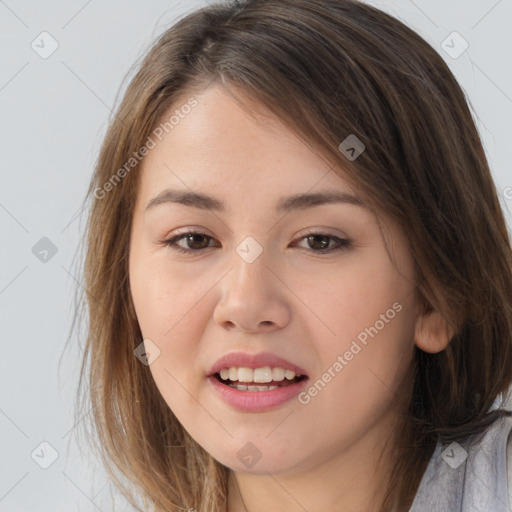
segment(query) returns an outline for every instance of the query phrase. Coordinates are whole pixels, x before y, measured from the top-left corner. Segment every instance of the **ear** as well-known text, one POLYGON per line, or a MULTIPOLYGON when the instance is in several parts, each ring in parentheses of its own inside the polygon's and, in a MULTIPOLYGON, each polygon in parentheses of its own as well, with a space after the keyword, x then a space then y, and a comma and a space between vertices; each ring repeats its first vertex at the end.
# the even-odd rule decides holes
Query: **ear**
POLYGON ((454 333, 452 329, 444 317, 437 311, 431 310, 420 315, 416 321, 414 341, 417 346, 422 350, 429 353, 436 353, 440 352, 446 348, 453 337, 454 333))

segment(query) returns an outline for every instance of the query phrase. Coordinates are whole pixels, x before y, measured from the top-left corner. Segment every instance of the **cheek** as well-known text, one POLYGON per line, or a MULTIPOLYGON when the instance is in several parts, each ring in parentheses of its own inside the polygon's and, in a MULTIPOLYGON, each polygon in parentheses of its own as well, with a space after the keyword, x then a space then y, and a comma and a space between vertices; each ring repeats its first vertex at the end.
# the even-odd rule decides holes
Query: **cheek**
POLYGON ((396 271, 386 255, 369 258, 358 254, 357 257, 347 259, 336 268, 330 267, 311 274, 302 273, 293 285, 304 304, 310 307, 311 315, 305 310, 303 318, 311 318, 308 322, 310 326, 312 339, 324 338, 326 345, 337 349, 342 349, 359 335, 363 340, 365 331, 376 324, 379 331, 401 330, 400 325, 404 323, 411 324, 410 314, 412 303, 414 284, 396 271))
POLYGON ((149 339, 159 348, 160 354, 149 367, 154 381, 162 397, 180 421, 185 421, 196 411, 197 403, 192 397, 197 395, 197 386, 203 376, 203 370, 199 365, 203 332, 206 319, 201 300, 207 290, 205 280, 185 278, 155 265, 151 267, 142 265, 133 267, 131 278, 131 290, 139 325, 144 339, 149 339))
POLYGON ((198 325, 197 321, 193 321, 195 315, 200 309, 200 303, 202 298, 208 290, 208 281, 197 274, 191 275, 187 272, 175 271, 158 258, 144 260, 135 258, 130 267, 130 278, 132 298, 143 336, 153 339, 160 344, 165 345, 179 340, 178 332, 193 328, 198 325))
POLYGON ((335 274, 335 280, 331 271, 330 280, 317 279, 306 284, 303 289, 308 294, 304 302, 315 305, 315 311, 323 322, 310 323, 310 335, 315 344, 320 364, 316 372, 321 381, 317 387, 325 398, 317 400, 317 406, 335 411, 356 410, 390 398, 399 385, 400 377, 410 364, 413 352, 413 341, 415 321, 414 283, 399 274, 385 255, 370 262, 363 259, 355 260, 335 274), (324 392, 324 381, 328 381, 324 392))
POLYGON ((159 355, 149 367, 157 386, 171 408, 188 399, 185 389, 192 391, 202 370, 198 364, 203 333, 207 320, 202 300, 210 287, 206 280, 169 271, 168 267, 157 262, 137 260, 131 265, 130 276, 130 286, 136 314, 143 338, 151 340, 159 349, 159 355))

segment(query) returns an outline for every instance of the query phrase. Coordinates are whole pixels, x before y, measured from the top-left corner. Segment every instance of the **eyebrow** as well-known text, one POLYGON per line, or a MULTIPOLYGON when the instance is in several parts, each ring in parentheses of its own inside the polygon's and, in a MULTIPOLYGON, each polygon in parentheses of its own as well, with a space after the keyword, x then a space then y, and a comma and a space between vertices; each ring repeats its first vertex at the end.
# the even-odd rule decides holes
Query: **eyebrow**
MULTIPOLYGON (((337 203, 348 204, 364 207, 363 202, 357 197, 347 193, 339 191, 326 190, 313 193, 303 193, 281 198, 276 205, 276 213, 287 212, 295 210, 302 210, 320 205, 337 203)), ((181 190, 165 189, 155 197, 149 201, 146 207, 146 211, 150 210, 158 205, 169 203, 176 203, 204 210, 211 210, 221 212, 227 212, 227 206, 220 200, 202 193, 181 190)))

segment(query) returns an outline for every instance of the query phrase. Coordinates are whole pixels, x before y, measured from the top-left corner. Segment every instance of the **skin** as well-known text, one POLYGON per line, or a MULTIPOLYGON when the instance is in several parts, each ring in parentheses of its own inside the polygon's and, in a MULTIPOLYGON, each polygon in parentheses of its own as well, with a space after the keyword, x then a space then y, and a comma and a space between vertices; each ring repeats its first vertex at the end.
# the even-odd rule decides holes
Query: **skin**
MULTIPOLYGON (((326 204, 282 215, 273 210, 281 196, 330 189, 358 195, 323 159, 270 114, 254 120, 227 94, 215 85, 195 95, 199 105, 157 144, 144 160, 132 225, 129 266, 131 292, 142 334, 160 348, 160 355, 149 367, 159 391, 184 428, 213 457, 231 469, 228 511, 318 512, 328 510, 377 511, 389 474, 391 444, 386 444, 397 427, 394 397, 400 395, 400 382, 412 360, 414 344, 432 353, 443 349, 449 337, 437 312, 422 317, 413 277, 413 263, 401 232, 383 215, 378 217, 395 262, 391 261, 377 218, 368 208, 350 204, 326 204), (255 413, 240 412, 222 401, 213 391, 206 378, 210 366, 225 353, 238 350, 253 353, 268 350, 306 369, 312 384, 319 379, 365 328, 372 327, 395 302, 403 308, 307 405, 293 399, 270 411, 255 413), (180 204, 165 203, 145 211, 148 202, 166 188, 203 192, 227 203, 227 212, 206 211, 180 204), (318 255, 319 242, 309 244, 306 235, 319 232, 351 240, 348 248, 318 255), (202 232, 210 237, 179 241, 180 247, 210 247, 183 255, 162 243, 185 228, 202 232), (264 250, 254 262, 248 264, 235 250, 247 236, 252 236, 264 250), (247 469, 236 454, 250 440, 263 455, 253 467, 247 469)), ((332 248, 337 239, 328 239, 332 248)))

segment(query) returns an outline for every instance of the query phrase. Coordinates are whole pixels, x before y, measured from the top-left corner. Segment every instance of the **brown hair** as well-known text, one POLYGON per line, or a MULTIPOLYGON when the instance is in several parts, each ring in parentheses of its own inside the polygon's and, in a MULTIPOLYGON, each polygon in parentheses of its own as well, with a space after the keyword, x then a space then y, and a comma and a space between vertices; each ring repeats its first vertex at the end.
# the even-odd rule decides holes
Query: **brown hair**
POLYGON ((401 22, 375 8, 354 0, 250 0, 210 5, 182 18, 156 41, 130 83, 105 137, 87 195, 91 199, 83 274, 89 322, 81 370, 77 418, 85 412, 80 391, 87 377, 97 442, 90 445, 100 453, 112 479, 135 506, 139 495, 145 509, 153 505, 157 512, 195 509, 199 512, 225 512, 229 469, 214 460, 188 435, 160 395, 148 368, 133 355, 142 338, 129 291, 128 258, 131 223, 139 179, 138 163, 106 193, 104 185, 136 153, 177 101, 213 82, 224 86, 242 105, 244 95, 266 107, 333 164, 333 169, 355 186, 367 203, 396 221, 409 241, 416 272, 416 283, 427 310, 438 310, 456 332, 445 351, 431 355, 415 347, 407 415, 396 438, 401 440, 382 510, 408 510, 437 440, 457 440, 482 431, 505 410, 489 410, 501 393, 505 394, 512 381, 512 262, 510 241, 484 151, 465 96, 445 62, 427 42, 401 22), (364 142, 366 149, 355 161, 349 161, 337 147, 351 133, 364 142))

